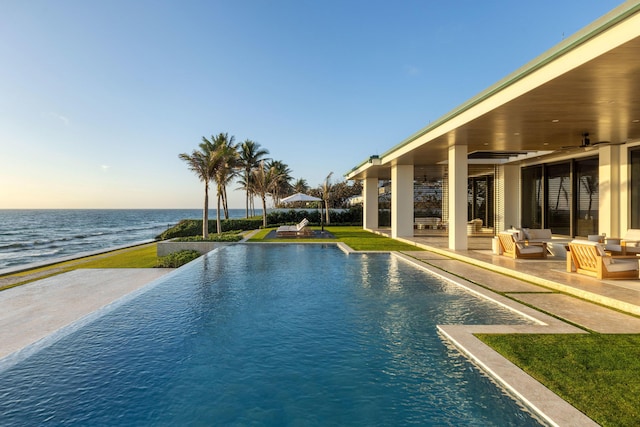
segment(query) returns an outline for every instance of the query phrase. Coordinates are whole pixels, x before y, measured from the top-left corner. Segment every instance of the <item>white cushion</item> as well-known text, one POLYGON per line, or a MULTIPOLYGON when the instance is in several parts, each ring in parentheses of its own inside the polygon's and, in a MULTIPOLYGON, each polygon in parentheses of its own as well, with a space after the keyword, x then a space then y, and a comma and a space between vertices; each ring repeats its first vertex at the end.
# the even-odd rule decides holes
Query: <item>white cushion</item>
POLYGON ((613 252, 621 252, 622 250, 622 246, 619 244, 606 244, 605 247, 605 249, 613 252))
POLYGON ((534 245, 525 245, 521 243, 516 243, 520 252, 520 253, 525 254, 538 253, 542 253, 544 249, 542 246, 534 245))
POLYGON ((529 232, 529 239, 534 240, 546 239, 550 239, 552 238, 552 234, 550 229, 530 229, 529 232))
POLYGON ((521 230, 521 229, 512 228, 504 231, 507 233, 513 234, 515 241, 524 240, 524 234, 521 230))
POLYGON ((640 229, 628 229, 626 234, 624 238, 624 240, 635 240, 640 241, 640 229))
POLYGON ((639 267, 638 260, 630 259, 629 260, 625 259, 613 259, 606 257, 602 259, 609 262, 604 262, 605 269, 609 272, 614 272, 631 271, 638 270, 639 267))

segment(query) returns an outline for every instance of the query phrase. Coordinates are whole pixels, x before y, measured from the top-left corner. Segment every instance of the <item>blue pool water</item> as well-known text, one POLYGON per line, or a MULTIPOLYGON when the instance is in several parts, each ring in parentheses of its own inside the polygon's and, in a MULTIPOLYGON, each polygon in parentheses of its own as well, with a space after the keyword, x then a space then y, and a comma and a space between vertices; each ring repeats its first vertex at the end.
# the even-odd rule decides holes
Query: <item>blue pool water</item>
POLYGON ((386 254, 346 255, 332 245, 236 245, 221 248, 156 282, 145 293, 0 373, 0 425, 30 425, 173 426, 177 425, 344 426, 405 425, 525 426, 539 424, 436 333, 436 324, 511 324, 527 322, 511 313, 386 254))

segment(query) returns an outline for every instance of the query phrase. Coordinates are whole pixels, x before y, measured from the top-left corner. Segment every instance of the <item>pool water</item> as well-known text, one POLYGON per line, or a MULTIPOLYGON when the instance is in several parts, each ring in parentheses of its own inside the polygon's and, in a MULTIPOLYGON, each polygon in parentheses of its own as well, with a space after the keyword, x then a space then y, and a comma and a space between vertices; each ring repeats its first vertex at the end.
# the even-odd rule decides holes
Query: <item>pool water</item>
POLYGON ((154 283, 145 293, 0 373, 0 425, 48 425, 161 426, 190 425, 323 426, 327 425, 358 426, 388 425, 509 426, 539 425, 537 421, 438 335, 436 324, 521 324, 527 321, 387 254, 344 254, 332 245, 234 245, 219 249, 154 283))

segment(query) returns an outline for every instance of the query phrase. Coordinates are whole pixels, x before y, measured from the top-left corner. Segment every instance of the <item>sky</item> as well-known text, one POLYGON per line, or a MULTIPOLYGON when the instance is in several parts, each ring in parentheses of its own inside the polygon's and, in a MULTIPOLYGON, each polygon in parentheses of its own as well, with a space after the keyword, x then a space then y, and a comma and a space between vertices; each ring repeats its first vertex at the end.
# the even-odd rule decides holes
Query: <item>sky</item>
MULTIPOLYGON (((622 3, 609 0, 540 0, 528 2, 507 0, 386 0, 179 0, 0 0, 0 209, 71 208, 202 208, 205 187, 177 155, 194 151, 204 136, 227 133, 239 143, 251 139, 269 151, 269 157, 287 164, 295 181, 303 177, 311 187, 318 187, 332 171, 332 182, 342 181, 346 173, 373 154, 381 154, 622 3)), ((244 208, 244 192, 235 184, 228 188, 231 208, 244 208)), ((213 191, 210 206, 216 206, 213 191)))

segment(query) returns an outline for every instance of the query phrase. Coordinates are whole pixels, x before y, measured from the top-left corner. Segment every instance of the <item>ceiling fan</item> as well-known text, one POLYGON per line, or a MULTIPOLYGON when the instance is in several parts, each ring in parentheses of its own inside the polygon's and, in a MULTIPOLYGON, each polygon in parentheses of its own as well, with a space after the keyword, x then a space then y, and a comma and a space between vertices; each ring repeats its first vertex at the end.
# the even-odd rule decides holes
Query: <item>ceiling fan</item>
POLYGON ((610 144, 610 141, 603 141, 591 142, 588 131, 581 134, 582 138, 580 144, 581 145, 564 146, 561 148, 566 149, 581 148, 583 149, 603 144, 610 144))

